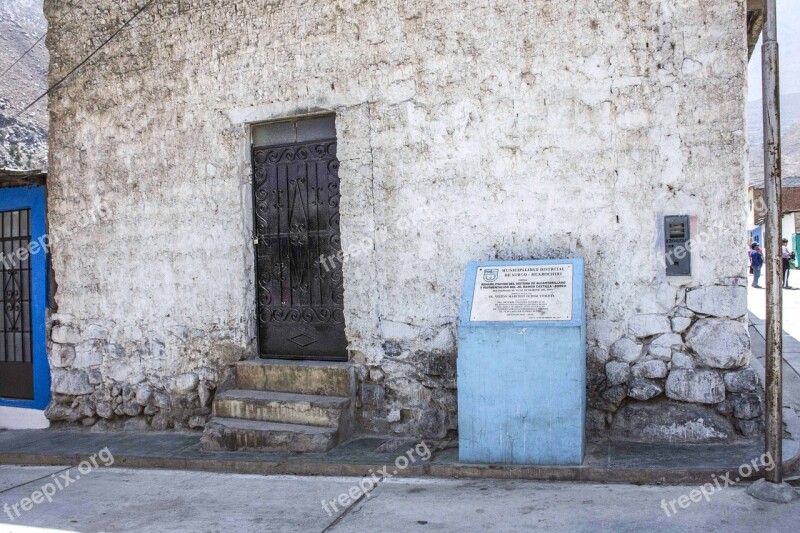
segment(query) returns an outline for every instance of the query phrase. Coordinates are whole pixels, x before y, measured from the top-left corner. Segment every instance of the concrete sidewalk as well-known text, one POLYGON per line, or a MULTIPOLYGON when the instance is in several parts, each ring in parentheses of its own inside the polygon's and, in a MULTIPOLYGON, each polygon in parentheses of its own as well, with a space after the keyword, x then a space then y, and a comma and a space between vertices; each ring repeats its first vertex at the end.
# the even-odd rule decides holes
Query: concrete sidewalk
MULTIPOLYGON (((292 455, 283 453, 206 451, 200 448, 200 433, 156 432, 135 433, 129 432, 93 433, 82 428, 0 432, 0 464, 37 465, 75 465, 106 447, 114 457, 116 466, 257 474, 345 475, 362 476, 395 464, 397 458, 420 444, 414 440, 368 437, 347 442, 325 453, 292 455)), ((714 475, 734 470, 763 454, 763 445, 759 440, 720 444, 659 444, 604 440, 589 443, 584 464, 580 466, 526 466, 469 464, 459 463, 457 450, 452 443, 424 443, 431 453, 427 461, 419 460, 398 472, 398 476, 453 478, 458 477, 662 484, 705 483, 714 475)), ((787 441, 784 452, 786 459, 798 452, 796 444, 787 441)))
POLYGON ((32 467, 0 466, 0 505, 7 504, 11 510, 0 515, 0 533, 11 530, 10 525, 81 531, 207 532, 320 531, 346 532, 381 531, 509 531, 536 530, 566 532, 712 531, 722 528, 731 532, 769 531, 784 532, 797 531, 797 520, 800 515, 800 498, 784 505, 758 501, 745 494, 745 486, 736 484, 717 490, 707 485, 708 498, 693 498, 700 493, 697 486, 678 487, 560 483, 502 480, 460 480, 391 478, 372 487, 366 486, 367 496, 351 498, 347 495, 363 481, 353 477, 262 476, 178 471, 97 468, 84 474, 61 467, 32 467), (68 476, 75 481, 24 512, 18 504, 54 478, 68 476))
MULTIPOLYGON (((783 397, 785 436, 800 442, 800 290, 784 290, 783 295, 783 397)), ((748 307, 753 358, 752 365, 764 384, 765 344, 766 294, 764 289, 756 289, 748 285, 748 307)))

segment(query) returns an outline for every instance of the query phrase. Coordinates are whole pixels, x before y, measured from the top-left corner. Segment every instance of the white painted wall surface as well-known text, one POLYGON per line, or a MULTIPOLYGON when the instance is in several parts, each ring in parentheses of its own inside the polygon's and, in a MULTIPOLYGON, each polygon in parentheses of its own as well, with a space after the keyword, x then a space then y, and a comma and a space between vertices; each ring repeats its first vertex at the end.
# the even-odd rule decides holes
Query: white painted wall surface
POLYGON ((41 410, 3 406, 0 406, 0 430, 4 429, 9 430, 32 429, 43 429, 49 427, 50 423, 41 410))
MULTIPOLYGON (((672 0, 621 3, 613 0, 462 2, 450 0, 416 1, 252 2, 203 0, 157 4, 51 97, 49 204, 58 302, 64 357, 54 358, 54 382, 66 398, 59 416, 71 418, 73 392, 112 416, 158 416, 170 403, 155 392, 190 402, 169 416, 183 424, 203 412, 198 388, 216 386, 226 363, 253 354, 254 310, 247 122, 320 110, 336 111, 340 161, 342 242, 346 251, 366 240, 369 251, 348 256, 344 264, 347 334, 360 379, 379 393, 378 403, 361 405, 362 423, 375 431, 440 435, 455 427, 454 337, 464 266, 468 260, 582 257, 586 260, 587 318, 594 377, 601 380, 611 344, 627 333, 629 317, 648 313, 666 315, 683 301, 685 287, 740 283, 746 273, 737 251, 746 248, 744 7, 742 0, 672 0), (705 239, 694 253, 691 278, 667 279, 658 260, 663 249, 662 216, 690 214, 695 235, 705 239), (129 396, 144 386, 154 388, 139 409, 129 396)), ((56 81, 85 55, 90 40, 109 33, 137 4, 129 0, 66 7, 49 0, 51 81, 56 81)))

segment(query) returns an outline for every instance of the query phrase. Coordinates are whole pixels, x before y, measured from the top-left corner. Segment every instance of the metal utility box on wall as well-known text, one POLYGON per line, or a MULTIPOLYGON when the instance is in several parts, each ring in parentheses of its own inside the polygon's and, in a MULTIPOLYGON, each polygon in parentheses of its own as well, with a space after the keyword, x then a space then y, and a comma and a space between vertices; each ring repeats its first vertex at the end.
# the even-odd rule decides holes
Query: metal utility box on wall
POLYGON ((665 257, 666 276, 691 276, 691 253, 687 245, 690 238, 690 223, 688 215, 680 215, 676 216, 664 216, 665 257))

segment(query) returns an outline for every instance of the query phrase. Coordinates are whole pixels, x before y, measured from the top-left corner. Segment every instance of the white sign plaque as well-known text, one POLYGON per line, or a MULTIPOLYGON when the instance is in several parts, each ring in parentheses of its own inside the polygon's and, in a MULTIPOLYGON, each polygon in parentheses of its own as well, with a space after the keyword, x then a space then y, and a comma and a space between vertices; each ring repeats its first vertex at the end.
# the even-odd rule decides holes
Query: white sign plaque
POLYGON ((473 322, 556 321, 568 321, 572 319, 573 280, 573 265, 570 263, 556 264, 478 267, 475 281, 470 319, 473 322))

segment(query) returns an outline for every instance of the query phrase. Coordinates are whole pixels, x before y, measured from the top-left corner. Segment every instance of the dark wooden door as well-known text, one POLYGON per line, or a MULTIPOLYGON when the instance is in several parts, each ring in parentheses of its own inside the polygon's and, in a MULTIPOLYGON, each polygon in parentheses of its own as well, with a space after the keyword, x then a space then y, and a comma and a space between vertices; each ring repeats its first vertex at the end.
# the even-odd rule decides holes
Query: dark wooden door
POLYGON ((344 316, 339 219, 339 183, 335 133, 332 116, 319 119, 277 124, 273 135, 267 127, 266 133, 257 137, 262 143, 272 140, 295 141, 253 147, 256 269, 259 322, 258 331, 261 357, 270 357, 327 360, 347 360, 344 316), (330 120, 329 126, 319 124, 319 120, 330 120))

